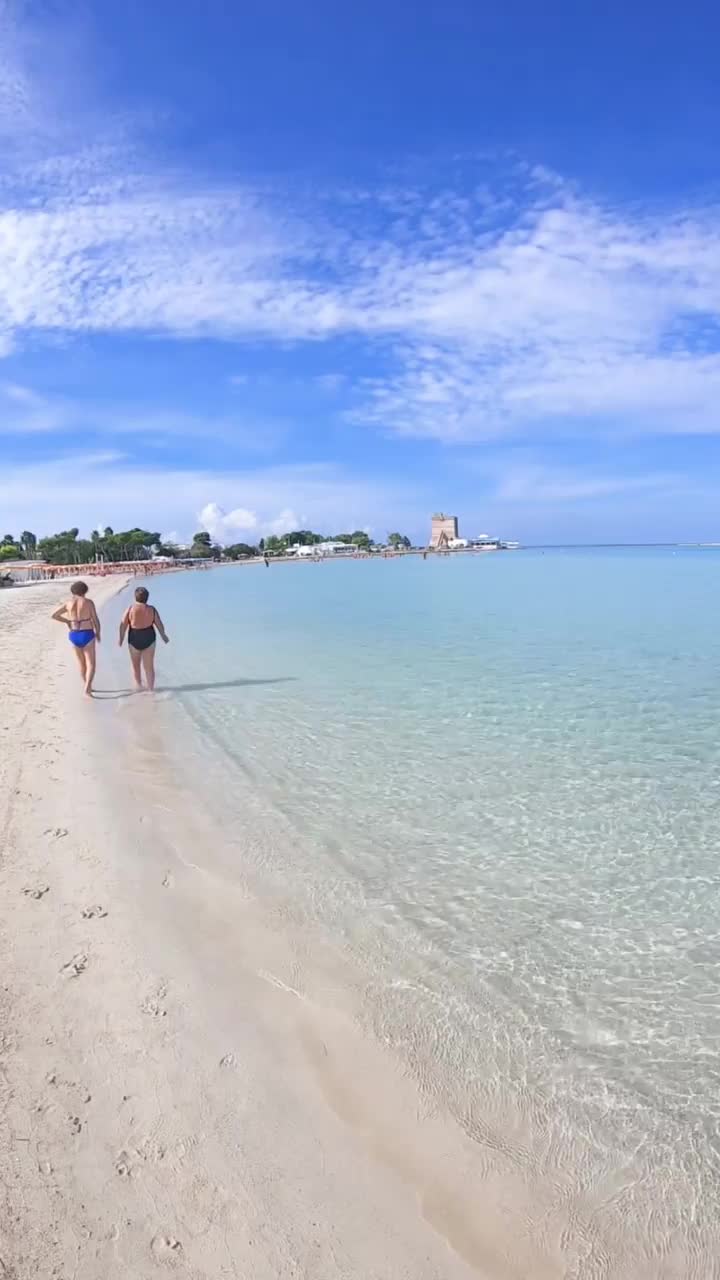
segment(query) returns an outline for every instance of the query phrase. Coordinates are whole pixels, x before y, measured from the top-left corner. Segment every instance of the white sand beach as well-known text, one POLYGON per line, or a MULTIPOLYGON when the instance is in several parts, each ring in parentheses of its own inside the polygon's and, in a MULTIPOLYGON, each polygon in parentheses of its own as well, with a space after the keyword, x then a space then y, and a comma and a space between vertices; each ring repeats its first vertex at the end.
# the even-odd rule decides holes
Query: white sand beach
MULTIPOLYGON (((151 696, 138 709, 142 754, 128 758, 126 737, 113 738, 108 704, 84 700, 64 630, 48 618, 68 586, 56 583, 0 593, 2 854, 2 968, 0 1058, 0 1273, 16 1280, 115 1280, 153 1276, 162 1264, 195 1278, 376 1277, 440 1280, 528 1274, 509 1254, 494 1240, 471 1177, 471 1145, 449 1137, 431 1105, 339 1016, 305 998, 299 962, 277 942, 277 964, 270 965, 259 907, 223 875, 200 817, 175 812, 152 760, 163 753, 153 728, 151 696), (261 967, 256 943, 263 934, 261 967)), ((99 605, 120 585, 109 578, 91 589, 99 605)), ((103 689, 106 647, 116 640, 107 634, 99 653, 97 687, 103 689)), ((534 1276, 561 1274, 542 1262, 534 1276)))

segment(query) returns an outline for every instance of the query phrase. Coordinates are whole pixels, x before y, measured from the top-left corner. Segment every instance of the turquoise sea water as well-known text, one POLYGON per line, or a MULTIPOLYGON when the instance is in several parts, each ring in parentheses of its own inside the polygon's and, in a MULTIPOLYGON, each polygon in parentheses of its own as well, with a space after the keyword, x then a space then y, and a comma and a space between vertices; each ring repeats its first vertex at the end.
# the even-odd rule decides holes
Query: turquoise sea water
POLYGON ((299 919, 351 952, 366 974, 365 1018, 478 1141, 499 1130, 530 1180, 561 1172, 594 1203, 595 1243, 579 1276, 631 1276, 622 1258, 646 1257, 653 1275, 709 1277, 717 1265, 717 1197, 720 1168, 720 552, 539 552, 232 568, 160 578, 149 584, 173 642, 158 654, 169 755, 181 752, 210 791, 216 784, 228 826, 246 833, 245 856, 259 876, 288 896, 299 919))

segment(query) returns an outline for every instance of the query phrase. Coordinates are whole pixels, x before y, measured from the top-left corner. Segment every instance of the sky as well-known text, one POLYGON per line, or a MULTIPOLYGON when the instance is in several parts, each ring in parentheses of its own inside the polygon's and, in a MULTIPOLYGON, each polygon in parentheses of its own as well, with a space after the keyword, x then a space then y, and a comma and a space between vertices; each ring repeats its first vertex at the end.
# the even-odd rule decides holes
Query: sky
POLYGON ((80 1, 0 0, 0 525, 3 531, 144 526, 184 541, 202 527, 222 542, 249 541, 302 526, 329 534, 363 528, 379 541, 396 529, 423 543, 434 510, 458 514, 462 534, 490 533, 528 543, 720 539, 720 170, 719 14, 708 4, 583 6, 465 0, 298 4, 296 0, 80 1))

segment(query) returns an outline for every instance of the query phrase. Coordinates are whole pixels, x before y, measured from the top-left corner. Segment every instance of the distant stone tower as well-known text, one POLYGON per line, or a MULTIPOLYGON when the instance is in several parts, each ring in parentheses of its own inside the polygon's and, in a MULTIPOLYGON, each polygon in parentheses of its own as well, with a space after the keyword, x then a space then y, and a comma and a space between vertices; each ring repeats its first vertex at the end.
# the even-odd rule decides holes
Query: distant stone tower
POLYGON ((434 548, 446 547, 450 539, 458 539, 458 520, 456 516, 448 516, 442 513, 432 515, 431 522, 431 531, 430 546, 434 548))

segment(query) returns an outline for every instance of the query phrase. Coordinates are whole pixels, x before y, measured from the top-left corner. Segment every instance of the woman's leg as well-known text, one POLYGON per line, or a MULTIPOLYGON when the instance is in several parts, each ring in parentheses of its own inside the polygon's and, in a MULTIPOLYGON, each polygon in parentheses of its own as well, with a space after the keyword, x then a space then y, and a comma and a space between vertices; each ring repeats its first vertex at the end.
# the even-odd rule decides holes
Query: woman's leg
POLYGON ((86 668, 85 649, 72 645, 75 654, 78 662, 79 671, 84 686, 86 682, 86 668))
POLYGON ((137 690, 142 689, 141 668, 141 663, 142 653, 129 644, 128 646, 134 679, 137 690))
POLYGON ((96 642, 93 638, 84 648, 81 652, 85 655, 85 692, 87 696, 92 696, 92 687, 96 669, 96 642))
POLYGON ((141 652, 142 665, 145 675, 147 687, 150 691, 154 690, 155 684, 155 671, 154 667, 155 645, 154 644, 141 652))

